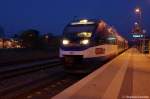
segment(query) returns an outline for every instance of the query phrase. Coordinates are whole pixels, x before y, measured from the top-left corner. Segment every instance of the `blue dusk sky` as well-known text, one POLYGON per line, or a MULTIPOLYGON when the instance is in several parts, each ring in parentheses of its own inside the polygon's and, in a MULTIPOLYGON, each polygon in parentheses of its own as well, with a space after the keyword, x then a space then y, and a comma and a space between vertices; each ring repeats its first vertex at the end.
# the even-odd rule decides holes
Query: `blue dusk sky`
POLYGON ((109 24, 115 27, 123 36, 128 37, 131 30, 133 26, 133 24, 135 20, 134 8, 138 6, 141 7, 142 11, 142 19, 143 25, 149 34, 150 30, 150 19, 149 21, 150 15, 150 0, 0 0, 0 26, 4 28, 6 35, 12 35, 21 31, 24 30, 31 28, 39 30, 40 32, 44 34, 44 33, 51 32, 57 35, 61 34, 65 25, 71 20, 72 20, 74 16, 78 16, 80 18, 100 18, 104 20, 109 24))

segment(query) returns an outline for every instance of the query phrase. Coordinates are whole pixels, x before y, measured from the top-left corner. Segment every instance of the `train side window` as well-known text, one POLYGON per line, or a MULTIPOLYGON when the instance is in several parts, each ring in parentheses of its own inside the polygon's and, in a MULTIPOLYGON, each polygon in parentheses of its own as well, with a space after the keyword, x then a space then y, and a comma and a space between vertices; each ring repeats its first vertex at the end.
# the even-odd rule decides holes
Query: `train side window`
POLYGON ((116 44, 116 40, 114 39, 107 38, 107 44, 110 44, 115 45, 116 44))
POLYGON ((106 42, 105 37, 101 37, 100 35, 98 36, 99 35, 95 36, 95 41, 96 45, 103 44, 105 44, 105 40, 106 42))
POLYGON ((106 38, 107 34, 106 31, 107 33, 106 29, 107 31, 106 26, 104 22, 100 22, 102 23, 99 23, 96 30, 95 39, 96 44, 98 45, 102 44, 101 45, 106 43, 106 38))

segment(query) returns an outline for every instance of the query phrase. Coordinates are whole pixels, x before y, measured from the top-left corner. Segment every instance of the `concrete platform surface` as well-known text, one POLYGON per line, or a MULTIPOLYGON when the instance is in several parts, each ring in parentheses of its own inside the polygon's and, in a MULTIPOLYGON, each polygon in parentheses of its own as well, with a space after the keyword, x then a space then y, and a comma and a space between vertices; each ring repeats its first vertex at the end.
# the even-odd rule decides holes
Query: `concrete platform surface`
POLYGON ((59 94, 53 97, 52 99, 150 99, 150 58, 146 55, 139 53, 137 49, 133 48, 131 48, 103 66, 97 70, 73 85, 65 90, 59 94))

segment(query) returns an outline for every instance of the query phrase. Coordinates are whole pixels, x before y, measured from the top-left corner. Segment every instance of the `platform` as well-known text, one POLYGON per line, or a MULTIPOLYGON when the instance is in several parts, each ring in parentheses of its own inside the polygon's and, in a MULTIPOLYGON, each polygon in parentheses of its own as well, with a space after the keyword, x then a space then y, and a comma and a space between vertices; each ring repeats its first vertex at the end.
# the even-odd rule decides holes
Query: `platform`
POLYGON ((73 85, 65 90, 59 94, 53 97, 52 99, 124 99, 133 99, 131 98, 138 99, 150 99, 150 59, 149 55, 146 55, 139 53, 137 49, 133 48, 131 48, 109 62, 89 75, 73 85))

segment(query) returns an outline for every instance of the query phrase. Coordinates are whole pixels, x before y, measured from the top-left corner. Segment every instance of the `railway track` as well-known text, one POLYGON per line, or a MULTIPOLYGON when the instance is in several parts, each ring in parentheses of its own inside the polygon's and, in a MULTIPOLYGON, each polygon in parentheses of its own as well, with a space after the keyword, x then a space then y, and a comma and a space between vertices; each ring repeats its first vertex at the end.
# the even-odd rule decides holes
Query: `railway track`
POLYGON ((54 59, 58 59, 59 58, 57 54, 56 56, 54 56, 46 58, 33 59, 29 60, 25 60, 11 61, 3 62, 2 60, 0 63, 0 67, 6 67, 7 65, 7 67, 15 65, 18 65, 26 63, 32 63, 40 60, 41 61, 50 60, 54 59))
POLYGON ((25 64, 13 66, 9 67, 11 66, 7 67, 1 67, 0 70, 0 81, 14 77, 26 74, 27 73, 35 72, 41 70, 54 67, 61 65, 61 62, 60 64, 59 59, 54 59, 51 61, 47 61, 49 60, 38 62, 39 63, 34 62, 29 64, 25 64))
MULTIPOLYGON (((16 66, 15 68, 6 70, 0 71, 0 99, 48 99, 53 96, 57 94, 63 90, 76 82, 85 76, 85 75, 81 77, 70 75, 69 75, 64 72, 60 62, 56 59, 56 60, 49 62, 44 62, 44 64, 30 64, 30 66, 24 66, 20 67, 16 66), (13 85, 14 84, 16 85, 13 85), (42 98, 39 98, 40 97, 42 98)), ((100 65, 107 63, 105 62, 100 65)))
MULTIPOLYGON (((26 98, 35 99, 49 99, 57 94, 67 88, 81 79, 86 75, 78 77, 73 75, 71 75, 65 74, 63 71, 63 73, 59 75, 59 78, 57 75, 57 78, 50 81, 46 84, 42 86, 36 87, 38 88, 33 89, 26 93, 22 94, 19 95, 11 99, 28 99, 26 98)), ((56 75, 55 76, 56 78, 56 75)))
POLYGON ((23 99, 22 97, 24 97, 24 99, 26 99, 26 97, 28 97, 30 93, 33 93, 42 88, 49 86, 52 87, 48 90, 52 90, 55 92, 50 92, 49 95, 52 96, 56 95, 56 94, 77 81, 79 80, 77 79, 72 79, 74 78, 64 72, 62 66, 61 68, 61 64, 58 59, 54 59, 53 61, 48 61, 37 63, 26 64, 20 65, 14 67, 8 68, 4 68, 0 69, 0 99, 23 99), (61 85, 59 86, 63 86, 63 88, 53 88, 53 86, 57 86, 58 82, 61 85))
MULTIPOLYGON (((8 84, 5 83, 6 81, 11 83, 8 85, 12 85, 11 84, 12 81, 10 80, 16 79, 16 80, 23 77, 23 76, 28 75, 35 73, 36 73, 46 70, 51 70, 52 68, 59 67, 61 65, 58 59, 54 59, 56 60, 50 61, 39 62, 37 63, 25 64, 13 66, 10 68, 0 68, 0 96, 7 92, 9 92, 9 90, 16 88, 18 85, 17 84, 12 86, 5 86, 8 84)), ((23 84, 18 83, 19 85, 19 86, 23 84)))
MULTIPOLYGON (((81 77, 79 78, 76 76, 72 76, 65 73, 61 67, 57 67, 47 70, 43 70, 39 72, 31 73, 33 74, 28 74, 28 76, 24 77, 16 78, 16 80, 13 82, 10 83, 15 83, 16 81, 16 85, 8 86, 7 85, 7 84, 3 87, 3 91, 1 88, 0 91, 0 99, 25 99, 30 96, 31 96, 31 94, 37 93, 38 95, 39 91, 37 90, 45 89, 49 89, 46 91, 50 92, 46 95, 45 95, 41 97, 46 97, 47 95, 47 99, 50 95, 51 97, 53 96, 60 92, 74 83, 80 79, 81 79, 81 77), (18 82, 17 80, 19 80, 21 78, 24 80, 18 82), (30 78, 27 77, 30 76, 30 78), (5 87, 6 85, 7 87, 5 87), (25 78, 27 79, 24 79, 25 78)), ((7 81, 13 81, 13 79, 7 79, 7 81)))
MULTIPOLYGON (((38 72, 33 74, 30 74, 30 79, 29 76, 24 77, 23 76, 24 80, 21 80, 20 79, 22 78, 16 78, 16 80, 14 80, 13 80, 11 84, 9 83, 5 84, 7 85, 4 84, 4 86, 8 85, 10 86, 4 87, 3 86, 3 90, 0 91, 0 99, 11 99, 17 97, 19 95, 21 95, 31 90, 35 89, 44 85, 46 85, 50 82, 54 80, 58 79, 61 77, 57 77, 55 76, 57 72, 59 75, 60 71, 58 72, 55 71, 55 73, 50 73, 52 74, 48 75, 49 74, 45 75, 38 72), (36 74, 39 77, 35 77, 36 74), (16 83, 16 85, 13 85, 13 83, 16 83), (18 82, 17 80, 19 80, 21 81, 18 82), (41 75, 38 75, 39 74, 41 75)), ((8 80, 6 81, 10 81, 12 80, 8 80)))

